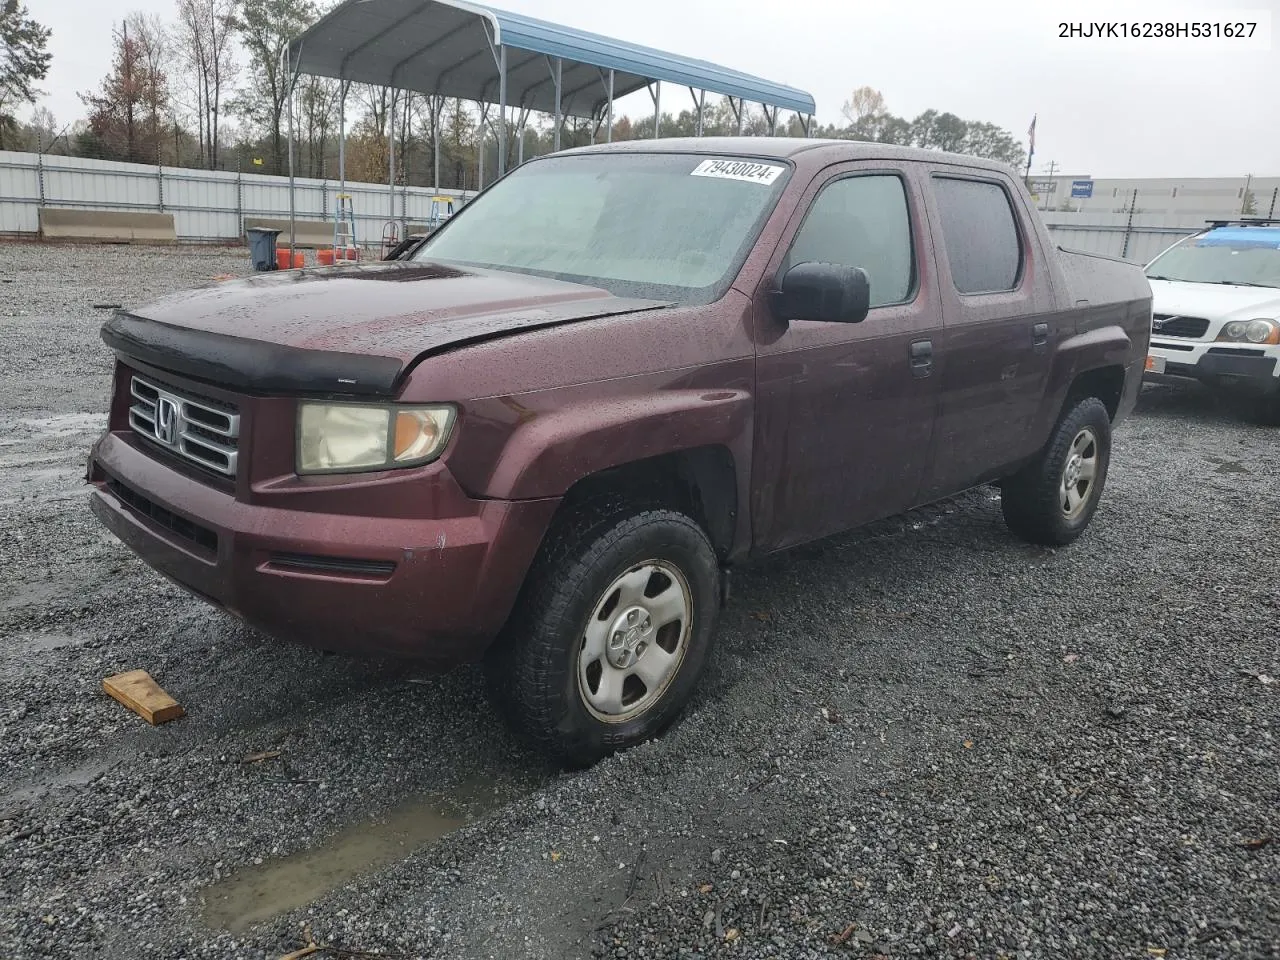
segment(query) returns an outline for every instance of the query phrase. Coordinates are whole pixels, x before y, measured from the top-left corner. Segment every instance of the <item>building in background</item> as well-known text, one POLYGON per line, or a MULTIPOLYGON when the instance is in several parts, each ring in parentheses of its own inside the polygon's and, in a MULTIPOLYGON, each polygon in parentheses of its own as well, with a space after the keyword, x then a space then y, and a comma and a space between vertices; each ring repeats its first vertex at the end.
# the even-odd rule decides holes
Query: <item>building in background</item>
POLYGON ((1201 229, 1209 219, 1280 218, 1280 177, 1094 179, 1087 176, 1033 176, 1029 183, 1037 208, 1062 245, 1145 263, 1180 238, 1201 229))

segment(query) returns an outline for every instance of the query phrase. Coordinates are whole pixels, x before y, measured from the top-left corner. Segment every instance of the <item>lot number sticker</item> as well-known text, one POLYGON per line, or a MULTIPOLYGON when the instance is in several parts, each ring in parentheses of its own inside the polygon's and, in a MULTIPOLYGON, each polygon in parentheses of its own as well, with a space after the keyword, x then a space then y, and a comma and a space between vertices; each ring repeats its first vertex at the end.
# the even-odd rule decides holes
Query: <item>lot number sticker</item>
POLYGON ((765 185, 771 185, 785 169, 781 166, 741 160, 710 159, 699 164, 692 172, 692 176, 737 180, 765 185))

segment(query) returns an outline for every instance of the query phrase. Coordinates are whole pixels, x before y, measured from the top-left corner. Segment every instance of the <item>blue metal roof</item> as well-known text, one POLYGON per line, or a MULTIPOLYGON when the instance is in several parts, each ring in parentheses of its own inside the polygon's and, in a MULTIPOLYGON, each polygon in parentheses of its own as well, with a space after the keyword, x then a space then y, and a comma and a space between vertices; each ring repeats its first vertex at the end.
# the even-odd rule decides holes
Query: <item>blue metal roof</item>
POLYGON ((613 70, 615 100, 657 80, 805 114, 815 113, 813 96, 803 91, 714 64, 460 0, 345 0, 289 45, 292 62, 298 72, 491 103, 498 102, 498 74, 491 43, 508 47, 508 105, 551 113, 555 110, 554 85, 548 58, 562 59, 562 112, 567 116, 596 116, 607 97, 607 71, 613 70))
POLYGON ((682 56, 584 31, 564 27, 530 17, 488 8, 498 22, 500 42, 512 47, 685 86, 807 114, 815 113, 815 100, 807 92, 705 61, 682 56))

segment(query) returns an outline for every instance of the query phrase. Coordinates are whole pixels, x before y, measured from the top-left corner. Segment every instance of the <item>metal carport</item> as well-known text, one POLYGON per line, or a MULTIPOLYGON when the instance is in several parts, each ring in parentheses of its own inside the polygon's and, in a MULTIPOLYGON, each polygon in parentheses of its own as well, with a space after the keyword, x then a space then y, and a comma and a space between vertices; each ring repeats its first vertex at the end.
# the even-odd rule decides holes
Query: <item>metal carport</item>
MULTIPOLYGON (((531 110, 554 116, 554 146, 558 150, 565 117, 588 118, 593 140, 602 124, 611 140, 615 99, 648 88, 655 106, 654 137, 660 134, 662 83, 667 82, 690 90, 701 135, 706 93, 728 96, 740 131, 746 102, 761 103, 773 135, 781 110, 797 113, 807 134, 815 111, 814 97, 803 91, 706 62, 460 0, 345 0, 292 42, 283 53, 289 85, 289 157, 291 184, 293 175, 292 89, 300 73, 342 80, 344 101, 351 82, 477 102, 481 108, 481 137, 491 108, 497 106, 498 175, 506 172, 508 111, 515 110, 514 127, 522 133, 531 110)), ((395 152, 392 145, 389 185, 394 192, 395 152)), ((435 145, 435 186, 439 188, 439 143, 435 145)), ((394 138, 396 97, 392 96, 390 130, 394 138)), ((345 154, 340 150, 340 172, 345 182, 345 154)), ((345 115, 340 120, 340 135, 345 141, 345 115)))

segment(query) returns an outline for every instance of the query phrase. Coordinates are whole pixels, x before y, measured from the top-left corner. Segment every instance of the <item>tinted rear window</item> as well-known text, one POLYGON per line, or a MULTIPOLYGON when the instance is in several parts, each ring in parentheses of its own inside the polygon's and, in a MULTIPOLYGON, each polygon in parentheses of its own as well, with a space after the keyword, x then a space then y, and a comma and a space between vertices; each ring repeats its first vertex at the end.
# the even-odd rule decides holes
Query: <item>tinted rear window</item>
POLYGON ((996 183, 939 177, 933 180, 941 215, 944 241, 955 285, 959 292, 967 294, 1007 291, 1016 288, 1021 266, 1021 248, 1014 216, 1005 190, 996 183))

